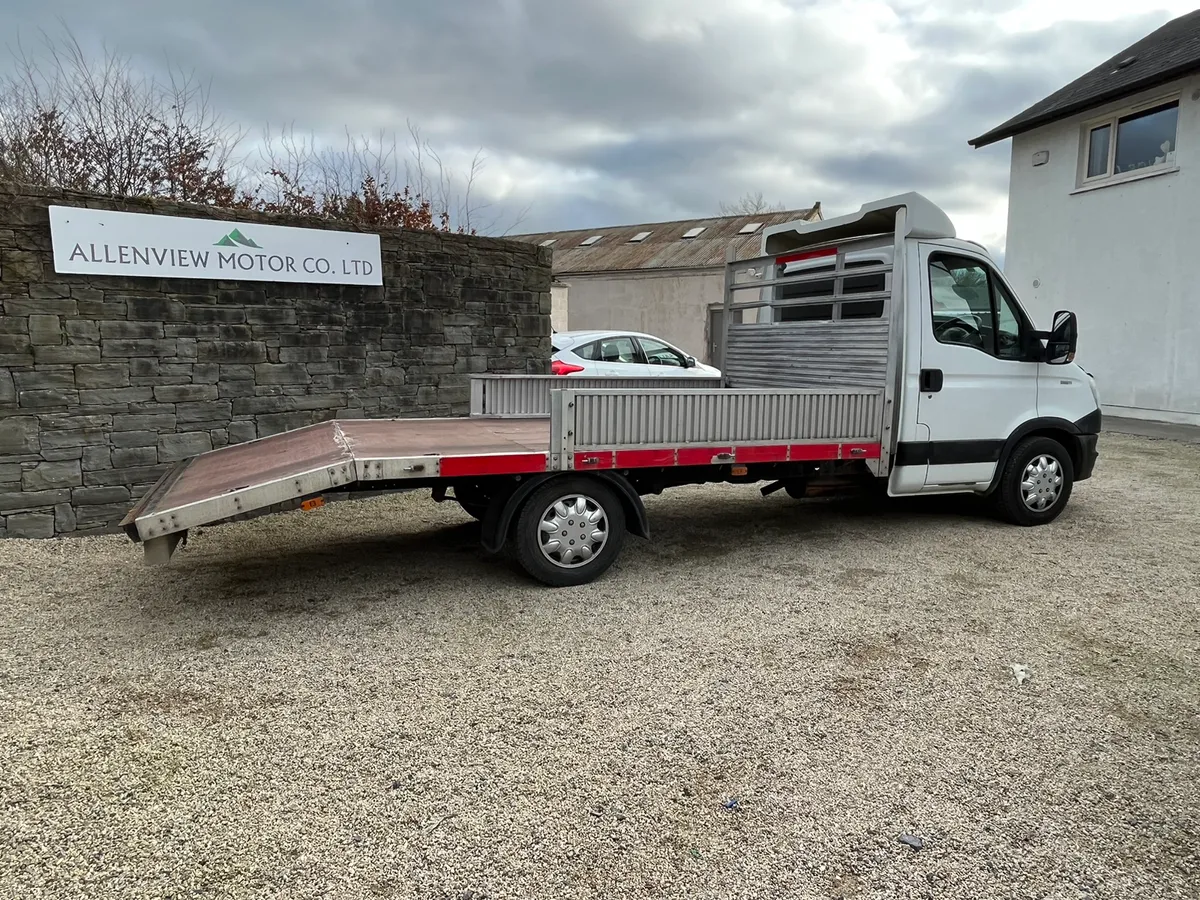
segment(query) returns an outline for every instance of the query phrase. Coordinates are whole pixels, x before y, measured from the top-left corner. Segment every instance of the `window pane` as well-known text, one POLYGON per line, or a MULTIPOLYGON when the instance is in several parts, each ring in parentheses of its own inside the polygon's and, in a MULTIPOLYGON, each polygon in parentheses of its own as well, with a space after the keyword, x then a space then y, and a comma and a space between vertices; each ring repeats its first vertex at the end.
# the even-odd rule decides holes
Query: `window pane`
POLYGON ((1106 125, 1090 131, 1087 172, 1087 177, 1090 178, 1107 174, 1110 136, 1110 126, 1106 125))
POLYGON ((991 336, 994 326, 987 271, 980 263, 964 258, 939 255, 930 260, 930 280, 934 335, 939 342, 964 345, 991 352, 993 347, 991 336))
POLYGON ((577 348, 573 351, 575 355, 583 359, 590 360, 597 360, 599 357, 599 343, 593 342, 577 348))
POLYGON ((634 363, 638 361, 636 349, 631 338, 627 337, 612 338, 600 341, 600 359, 605 362, 616 363, 634 363))
POLYGON ((682 356, 674 350, 661 342, 644 338, 640 338, 640 342, 648 364, 681 367, 685 367, 685 362, 682 356))
POLYGON ((1021 323, 1014 301, 998 280, 994 284, 998 312, 996 333, 997 347, 997 356, 1002 359, 1024 359, 1024 350, 1021 323))
POLYGON ((1173 103, 1124 118, 1118 122, 1115 167, 1117 173, 1132 171, 1149 166, 1174 163, 1176 132, 1178 116, 1178 102, 1173 103))

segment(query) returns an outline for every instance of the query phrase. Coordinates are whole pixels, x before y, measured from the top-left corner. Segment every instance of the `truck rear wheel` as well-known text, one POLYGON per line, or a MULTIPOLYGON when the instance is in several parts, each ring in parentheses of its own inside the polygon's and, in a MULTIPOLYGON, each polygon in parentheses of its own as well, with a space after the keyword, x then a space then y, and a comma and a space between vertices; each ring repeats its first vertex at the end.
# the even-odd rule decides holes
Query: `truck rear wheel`
POLYGON ((550 481, 533 492, 521 508, 515 523, 514 543, 518 560, 528 574, 547 585, 558 587, 580 585, 594 580, 609 568, 619 554, 627 537, 624 508, 616 493, 598 480, 584 477, 569 477, 550 481))
POLYGON ((1073 488, 1074 472, 1072 459, 1062 444, 1052 438, 1037 436, 1025 439, 1018 444, 1007 461, 995 494, 995 505, 1001 516, 1012 524, 1030 526, 1046 524, 1057 518, 1067 504, 1073 488))

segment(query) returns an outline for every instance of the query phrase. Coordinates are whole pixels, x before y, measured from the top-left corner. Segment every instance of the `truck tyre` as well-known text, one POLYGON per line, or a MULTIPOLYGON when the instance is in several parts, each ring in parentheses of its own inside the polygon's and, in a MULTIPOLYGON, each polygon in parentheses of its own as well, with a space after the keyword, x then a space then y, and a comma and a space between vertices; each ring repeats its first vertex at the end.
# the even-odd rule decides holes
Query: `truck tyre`
POLYGON ((518 561, 527 573, 541 582, 554 587, 574 586, 590 582, 605 572, 620 553, 626 537, 625 511, 617 494, 599 480, 583 477, 568 477, 547 482, 532 493, 519 512, 514 525, 514 542, 518 561))
POLYGON ((1000 515, 1010 523, 1022 526, 1032 526, 1046 524, 1057 518, 1067 504, 1072 492, 1074 476, 1073 462, 1065 447, 1053 438, 1034 436, 1021 441, 1014 449, 1006 463, 995 496, 995 505, 1000 515))

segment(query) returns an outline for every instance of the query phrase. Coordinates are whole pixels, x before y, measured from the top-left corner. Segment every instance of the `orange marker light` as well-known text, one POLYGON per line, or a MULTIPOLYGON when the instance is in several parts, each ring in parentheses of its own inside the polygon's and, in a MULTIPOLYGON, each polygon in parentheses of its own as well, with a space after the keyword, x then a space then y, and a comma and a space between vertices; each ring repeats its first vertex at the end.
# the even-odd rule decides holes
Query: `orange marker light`
POLYGON ((309 511, 323 507, 325 503, 323 497, 318 497, 303 501, 302 502, 300 508, 305 511, 309 511))

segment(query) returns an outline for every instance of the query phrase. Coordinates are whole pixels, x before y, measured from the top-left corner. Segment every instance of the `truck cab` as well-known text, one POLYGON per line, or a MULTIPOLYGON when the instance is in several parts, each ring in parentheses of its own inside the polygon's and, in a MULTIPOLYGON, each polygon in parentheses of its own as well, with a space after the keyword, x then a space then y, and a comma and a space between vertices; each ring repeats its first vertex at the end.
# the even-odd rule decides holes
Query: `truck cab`
POLYGON ((1075 314, 1061 310, 1047 323, 1037 323, 983 246, 958 237, 947 214, 918 193, 910 193, 866 204, 851 215, 823 221, 784 223, 763 230, 761 258, 750 265, 760 277, 758 297, 742 303, 731 283, 746 283, 746 266, 733 260, 727 278, 726 387, 800 388, 875 387, 885 390, 884 452, 875 469, 891 495, 961 492, 995 495, 1008 479, 1008 517, 1030 524, 1054 517, 1066 502, 1073 482, 1092 476, 1101 424, 1100 402, 1094 379, 1074 361, 1078 328, 1075 314), (792 360, 768 377, 759 364, 767 346, 782 347, 792 347, 792 360))
POLYGON ((1071 459, 1066 460, 1039 455, 1029 472, 1033 505, 1053 503, 1055 487, 1062 484, 1060 468, 1070 462, 1074 481, 1091 476, 1101 419, 1094 379, 1074 361, 1074 315, 1058 312, 1054 322, 1068 340, 1065 353, 1051 332, 1039 328, 997 266, 979 244, 950 238, 911 241, 906 248, 910 271, 907 294, 910 328, 900 440, 891 486, 894 493, 929 492, 961 489, 988 492, 1017 441, 1039 435, 1061 442, 1071 459))

